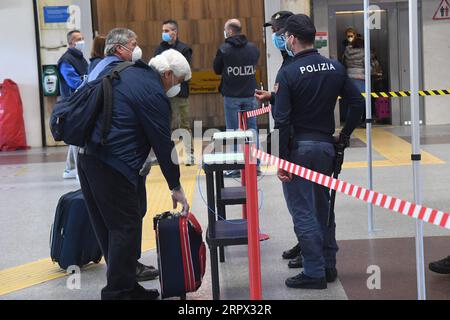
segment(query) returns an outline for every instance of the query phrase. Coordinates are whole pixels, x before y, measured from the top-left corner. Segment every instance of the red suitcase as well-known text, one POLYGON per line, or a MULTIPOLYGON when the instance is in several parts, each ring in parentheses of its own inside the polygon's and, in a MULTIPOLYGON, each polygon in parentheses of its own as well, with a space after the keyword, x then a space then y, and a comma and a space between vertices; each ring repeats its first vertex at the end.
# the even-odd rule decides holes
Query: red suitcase
POLYGON ((376 116, 379 120, 387 119, 391 118, 391 115, 390 102, 389 98, 381 97, 376 100, 375 104, 376 116))
POLYGON ((206 259, 206 247, 203 241, 202 234, 202 229, 195 216, 191 213, 186 217, 168 212, 163 214, 156 216, 154 220, 154 227, 156 234, 158 263, 160 274, 161 294, 163 299, 174 297, 179 297, 184 300, 188 292, 196 292, 200 287, 205 273, 206 259))

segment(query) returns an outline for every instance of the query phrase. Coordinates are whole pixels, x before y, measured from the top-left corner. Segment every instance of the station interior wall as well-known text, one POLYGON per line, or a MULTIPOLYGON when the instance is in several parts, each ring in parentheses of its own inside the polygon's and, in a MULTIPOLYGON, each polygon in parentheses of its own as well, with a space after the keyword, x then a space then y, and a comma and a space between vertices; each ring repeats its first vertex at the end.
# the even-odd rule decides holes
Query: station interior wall
MULTIPOLYGON (((0 5, 0 27, 3 32, 3 44, 0 53, 0 82, 9 77, 18 84, 21 94, 23 104, 25 125, 28 145, 40 148, 43 144, 41 130, 41 108, 40 110, 38 64, 36 50, 36 38, 33 5, 33 1, 1 0, 0 5)), ((440 3, 440 0, 423 0, 422 4, 424 57, 424 89, 450 89, 450 78, 448 74, 450 67, 450 20, 434 21, 433 17, 440 3)), ((450 124, 450 97, 444 96, 442 97, 429 97, 425 98, 426 125, 433 125, 450 124)), ((314 19, 318 30, 328 30, 328 15, 326 11, 320 15, 316 14, 314 8, 328 4, 328 0, 313 0, 314 19)), ((298 7, 305 12, 309 11, 308 1, 298 0, 280 0, 280 8, 294 10, 298 7)), ((321 50, 322 54, 329 55, 326 48, 321 50)), ((382 1, 386 2, 396 2, 394 1, 382 1)))

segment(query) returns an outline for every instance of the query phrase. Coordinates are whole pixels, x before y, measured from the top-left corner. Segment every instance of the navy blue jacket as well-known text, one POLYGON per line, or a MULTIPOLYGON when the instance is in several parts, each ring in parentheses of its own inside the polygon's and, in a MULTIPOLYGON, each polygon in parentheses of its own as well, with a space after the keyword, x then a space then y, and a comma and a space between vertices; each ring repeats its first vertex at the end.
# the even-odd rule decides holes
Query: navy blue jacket
POLYGON ((297 54, 292 62, 280 70, 276 83, 276 101, 273 112, 273 116, 275 120, 275 128, 280 130, 280 157, 287 160, 289 156, 289 144, 292 133, 305 137, 305 140, 332 142, 335 131, 335 120, 334 111, 339 95, 347 100, 350 112, 342 132, 350 136, 360 121, 364 108, 364 98, 348 76, 344 66, 337 61, 328 59, 320 55, 316 49, 310 49, 297 54))
MULTIPOLYGON (((289 55, 286 51, 282 50, 281 49, 281 53, 283 58, 283 62, 281 67, 280 70, 286 66, 294 60, 294 58, 290 56, 289 55)), ((274 92, 271 93, 270 103, 271 105, 275 105, 275 98, 276 96, 274 92)))
MULTIPOLYGON (((132 67, 127 69, 120 74, 121 79, 114 81, 113 88, 112 126, 108 136, 106 146, 100 146, 103 114, 100 114, 87 149, 89 153, 94 154, 101 160, 123 174, 137 188, 140 170, 144 164, 152 147, 161 166, 162 172, 171 190, 180 186, 180 173, 179 166, 172 161, 172 152, 174 145, 171 139, 170 121, 171 113, 170 103, 166 95, 158 73, 149 67, 144 62, 138 61, 139 67, 132 67)), ((108 74, 120 61, 108 66, 100 76, 108 74)), ((175 157, 174 161, 179 162, 175 157)))
POLYGON ((84 78, 88 73, 88 63, 84 57, 82 52, 74 48, 69 48, 59 60, 58 63, 58 68, 60 79, 60 95, 63 97, 68 97, 72 95, 78 87, 83 82, 84 78))
POLYGON ((227 38, 224 44, 222 44, 217 53, 214 63, 214 69, 215 73, 222 76, 222 81, 220 87, 221 94, 227 97, 244 98, 253 97, 257 88, 256 77, 256 68, 260 55, 259 49, 252 43, 248 41, 245 35, 237 35, 232 37, 227 38))
POLYGON ((94 68, 95 70, 95 68, 99 62, 103 60, 103 58, 99 57, 94 57, 90 59, 90 61, 88 69, 88 73, 89 75, 94 68))
MULTIPOLYGON (((154 56, 160 55, 162 53, 170 49, 173 49, 178 51, 183 54, 183 55, 187 60, 190 65, 192 62, 192 54, 193 52, 191 48, 186 44, 182 42, 177 39, 177 40, 174 44, 170 44, 167 42, 163 41, 155 51, 154 56)), ((186 81, 181 84, 181 90, 177 97, 184 98, 188 98, 189 96, 189 81, 186 81)))

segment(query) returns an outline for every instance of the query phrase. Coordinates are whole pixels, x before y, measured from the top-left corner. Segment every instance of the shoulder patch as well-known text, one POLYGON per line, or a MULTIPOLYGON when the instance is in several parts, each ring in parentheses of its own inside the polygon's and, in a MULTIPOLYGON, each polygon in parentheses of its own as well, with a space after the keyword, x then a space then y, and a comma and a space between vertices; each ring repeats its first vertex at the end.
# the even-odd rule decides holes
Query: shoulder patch
POLYGON ((279 83, 276 83, 274 86, 274 92, 276 95, 279 89, 279 83))

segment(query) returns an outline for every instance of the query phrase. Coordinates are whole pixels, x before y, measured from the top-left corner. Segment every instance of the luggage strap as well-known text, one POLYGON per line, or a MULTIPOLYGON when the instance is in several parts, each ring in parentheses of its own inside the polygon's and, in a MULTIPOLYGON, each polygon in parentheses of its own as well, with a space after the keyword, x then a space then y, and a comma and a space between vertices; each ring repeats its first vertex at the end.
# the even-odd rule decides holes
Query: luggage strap
POLYGON ((113 99, 112 84, 114 80, 120 80, 120 73, 130 67, 134 66, 136 63, 126 61, 121 63, 112 70, 112 72, 103 78, 102 86, 103 90, 103 106, 104 116, 102 128, 102 136, 101 143, 104 147, 107 143, 107 137, 109 133, 111 128, 112 118, 112 109, 113 99))

